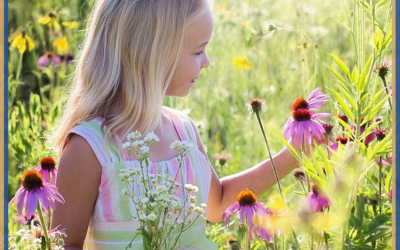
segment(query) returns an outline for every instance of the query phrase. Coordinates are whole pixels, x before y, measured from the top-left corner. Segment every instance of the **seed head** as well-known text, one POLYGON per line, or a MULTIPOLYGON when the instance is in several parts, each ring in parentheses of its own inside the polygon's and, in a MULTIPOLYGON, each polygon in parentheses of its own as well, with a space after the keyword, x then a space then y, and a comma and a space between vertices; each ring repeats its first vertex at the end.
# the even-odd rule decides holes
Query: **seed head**
POLYGON ((262 110, 263 102, 262 100, 258 98, 255 98, 251 100, 250 103, 252 113, 257 114, 259 114, 262 110))
POLYGON ((344 145, 347 144, 347 143, 349 139, 345 137, 339 137, 335 139, 337 140, 335 141, 339 142, 344 145))
POLYGON ((329 135, 332 134, 333 125, 332 125, 328 123, 323 123, 322 125, 325 130, 325 134, 329 135))
POLYGON ((249 189, 245 189, 247 190, 243 190, 238 194, 237 199, 238 203, 242 206, 249 205, 253 205, 256 203, 257 199, 257 197, 253 190, 249 189))
POLYGON ((348 123, 348 117, 345 115, 338 115, 338 118, 345 122, 346 123, 348 123))
POLYGON ((43 158, 40 162, 41 168, 42 166, 42 169, 50 171, 55 169, 56 163, 54 159, 50 157, 46 157, 48 158, 43 158))
POLYGON ((295 101, 295 102, 292 106, 292 108, 294 111, 298 109, 308 109, 309 107, 308 103, 305 98, 300 98, 295 101))
POLYGON ((378 141, 381 141, 385 138, 388 131, 385 129, 378 129, 374 131, 376 137, 378 141))
POLYGON ((304 171, 300 170, 298 171, 297 171, 294 173, 294 177, 298 180, 303 180, 305 179, 305 175, 304 171))
POLYGON ((309 110, 305 109, 298 109, 293 112, 293 117, 295 121, 307 121, 311 120, 311 116, 312 114, 309 110))
POLYGON ((40 173, 35 170, 28 170, 22 175, 21 180, 21 182, 23 186, 27 191, 31 191, 33 189, 39 188, 43 186, 43 181, 42 176, 40 173))

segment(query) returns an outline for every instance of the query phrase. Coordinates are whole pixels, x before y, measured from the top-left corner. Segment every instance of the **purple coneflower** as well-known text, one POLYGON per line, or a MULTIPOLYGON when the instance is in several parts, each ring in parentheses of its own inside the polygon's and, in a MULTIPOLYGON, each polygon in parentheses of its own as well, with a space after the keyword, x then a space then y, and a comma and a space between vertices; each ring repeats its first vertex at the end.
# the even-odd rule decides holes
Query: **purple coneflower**
POLYGON ((26 226, 26 225, 30 225, 33 221, 34 225, 36 225, 40 224, 39 220, 39 216, 36 214, 34 214, 30 217, 29 218, 24 215, 19 215, 16 220, 18 224, 22 224, 21 223, 26 226))
POLYGON ((256 196, 253 190, 248 189, 240 191, 237 197, 237 202, 228 207, 224 212, 223 217, 225 224, 228 224, 231 217, 234 213, 240 212, 240 216, 239 221, 241 223, 246 223, 249 227, 250 232, 254 226, 253 221, 254 216, 258 214, 266 215, 267 213, 264 204, 258 201, 256 196))
POLYGON ((382 62, 378 69, 374 69, 374 72, 379 74, 378 75, 382 78, 384 78, 388 75, 389 69, 392 65, 392 61, 388 61, 387 62, 386 57, 382 62))
POLYGON ((298 98, 292 106, 292 108, 295 112, 298 109, 306 109, 317 110, 319 106, 323 105, 324 104, 328 101, 327 99, 329 96, 325 94, 322 94, 321 90, 322 89, 318 88, 311 92, 307 100, 303 98, 298 98))
POLYGON ((314 213, 321 212, 325 209, 330 207, 330 202, 329 198, 322 194, 322 190, 319 188, 317 184, 313 184, 311 192, 308 194, 306 202, 307 203, 307 207, 309 211, 314 213))
POLYGON ((43 180, 46 182, 50 182, 50 176, 51 178, 51 182, 54 186, 55 185, 57 172, 57 167, 56 163, 54 159, 50 157, 46 157, 48 158, 43 158, 40 162, 39 166, 34 169, 39 172, 42 176, 43 180))
POLYGON ((44 182, 41 175, 38 171, 34 170, 28 170, 21 176, 21 186, 18 190, 15 195, 9 203, 9 208, 13 202, 18 202, 17 206, 18 214, 21 215, 25 215, 28 219, 33 215, 35 211, 38 206, 39 201, 42 205, 43 209, 48 212, 50 208, 55 209, 55 205, 53 199, 61 203, 64 203, 64 200, 60 193, 58 192, 56 187, 49 183, 44 182), (25 206, 25 214, 21 213, 25 206))
POLYGON ((254 226, 256 227, 250 228, 249 233, 249 240, 252 241, 253 239, 253 237, 257 239, 260 237, 267 242, 270 242, 273 238, 272 234, 266 230, 263 226, 254 226))
POLYGON ((346 145, 348 143, 349 139, 350 138, 344 137, 337 137, 336 140, 336 142, 330 145, 330 148, 335 151, 337 151, 339 143, 343 145, 346 145))
POLYGON ((315 113, 306 109, 298 109, 293 112, 292 118, 291 116, 284 126, 284 138, 287 139, 291 138, 293 135, 297 134, 300 143, 303 143, 303 134, 306 140, 310 145, 315 136, 320 141, 322 141, 325 130, 321 124, 316 118, 321 118, 330 116, 330 113, 315 113))
POLYGON ((52 63, 55 65, 60 65, 62 60, 61 60, 60 56, 57 55, 50 51, 48 51, 38 59, 38 63, 37 61, 38 66, 45 67, 52 63))

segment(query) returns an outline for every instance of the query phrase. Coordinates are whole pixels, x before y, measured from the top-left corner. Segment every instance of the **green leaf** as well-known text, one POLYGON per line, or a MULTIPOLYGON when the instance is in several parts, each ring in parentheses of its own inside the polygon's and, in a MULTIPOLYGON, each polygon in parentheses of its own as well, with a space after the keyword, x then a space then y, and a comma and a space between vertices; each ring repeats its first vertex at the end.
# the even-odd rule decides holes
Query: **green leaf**
POLYGON ((275 131, 271 131, 279 140, 285 144, 285 145, 291 152, 300 163, 303 164, 303 161, 297 152, 290 143, 286 142, 288 141, 282 137, 277 133, 275 131))
POLYGON ((359 78, 357 65, 355 65, 353 69, 352 75, 353 79, 353 82, 354 84, 358 82, 358 78, 359 78))
POLYGON ((295 181, 293 184, 283 189, 282 192, 284 196, 295 187, 297 183, 295 181))
POLYGON ((382 44, 382 50, 386 49, 386 48, 389 42, 390 43, 392 39, 392 29, 389 29, 387 35, 384 40, 382 44))
POLYGON ((339 86, 337 86, 337 87, 343 95, 344 95, 351 106, 353 110, 357 110, 357 107, 355 101, 354 103, 355 97, 350 95, 343 87, 339 86))
POLYGON ((388 1, 386 0, 382 0, 378 2, 377 3, 375 9, 377 10, 388 1))
POLYGON ((360 194, 358 198, 357 207, 357 221, 358 221, 357 225, 357 229, 360 231, 362 230, 364 221, 365 213, 365 199, 363 194, 360 194))
POLYGON ((390 168, 390 170, 388 174, 385 179, 385 188, 388 195, 390 190, 392 179, 392 168, 390 168))
POLYGON ((327 67, 337 78, 342 84, 343 87, 347 89, 348 92, 351 89, 351 85, 337 72, 332 68, 328 66, 327 67))
POLYGON ((370 159, 375 159, 376 157, 377 152, 383 149, 383 150, 387 147, 391 145, 391 137, 392 131, 390 131, 383 140, 378 143, 374 148, 373 150, 369 156, 370 159), (390 141, 389 145, 387 145, 388 140, 390 140, 390 141))
POLYGON ((331 55, 331 56, 342 71, 345 75, 348 81, 351 82, 351 78, 350 73, 348 68, 343 61, 339 59, 339 58, 332 54, 331 55))
POLYGON ((340 94, 335 91, 331 89, 330 90, 331 92, 335 97, 339 103, 340 105, 340 107, 347 116, 352 120, 354 120, 354 115, 347 105, 344 100, 340 95, 340 94))
POLYGON ((377 51, 382 51, 383 34, 382 30, 378 27, 375 32, 374 37, 374 44, 377 51))
POLYGON ((365 87, 368 80, 366 78, 369 72, 372 61, 372 55, 368 60, 360 76, 359 80, 357 84, 357 90, 363 92, 365 91, 365 87))

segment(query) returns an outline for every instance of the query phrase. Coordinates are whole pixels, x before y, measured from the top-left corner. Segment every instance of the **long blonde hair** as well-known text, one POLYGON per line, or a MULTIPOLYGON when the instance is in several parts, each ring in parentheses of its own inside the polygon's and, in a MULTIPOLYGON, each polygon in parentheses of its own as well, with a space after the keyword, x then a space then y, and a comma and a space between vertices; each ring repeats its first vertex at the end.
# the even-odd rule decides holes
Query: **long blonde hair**
POLYGON ((201 16, 210 6, 210 1, 204 0, 97 0, 90 15, 85 38, 80 53, 73 81, 71 92, 58 128, 54 135, 54 141, 57 151, 61 153, 68 131, 80 121, 87 120, 100 116, 106 119, 103 127, 105 138, 116 143, 114 135, 117 134, 124 139, 128 133, 136 129, 145 133, 155 129, 161 123, 162 103, 180 56, 184 43, 186 27, 201 16))

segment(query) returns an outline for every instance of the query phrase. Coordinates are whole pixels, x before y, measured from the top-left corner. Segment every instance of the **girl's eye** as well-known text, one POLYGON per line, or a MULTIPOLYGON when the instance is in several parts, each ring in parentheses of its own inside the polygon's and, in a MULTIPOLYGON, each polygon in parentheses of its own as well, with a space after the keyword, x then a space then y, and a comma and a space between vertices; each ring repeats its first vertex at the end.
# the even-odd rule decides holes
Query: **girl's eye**
POLYGON ((194 54, 197 56, 199 56, 205 52, 202 50, 194 54))

